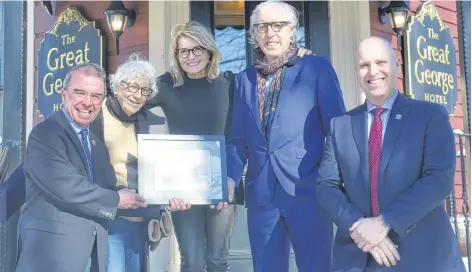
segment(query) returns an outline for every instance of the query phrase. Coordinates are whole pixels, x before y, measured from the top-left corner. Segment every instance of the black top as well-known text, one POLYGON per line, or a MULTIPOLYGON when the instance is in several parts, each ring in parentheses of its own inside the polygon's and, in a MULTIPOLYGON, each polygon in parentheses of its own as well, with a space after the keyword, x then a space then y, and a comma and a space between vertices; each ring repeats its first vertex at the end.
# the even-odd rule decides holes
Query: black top
POLYGON ((170 134, 187 135, 228 135, 230 116, 231 111, 230 107, 232 98, 232 74, 228 74, 220 76, 214 80, 209 80, 206 78, 192 79, 184 75, 184 84, 179 87, 173 87, 173 80, 170 74, 166 73, 159 78, 157 83, 159 92, 157 95, 146 103, 146 107, 161 106, 166 117, 170 134))
MULTIPOLYGON (((184 84, 179 87, 173 87, 173 79, 169 73, 160 76, 157 83, 159 94, 146 102, 145 108, 151 108, 157 106, 161 106, 167 120, 168 129, 170 134, 181 135, 225 135, 227 141, 229 140, 231 121, 232 105, 234 90, 233 73, 228 71, 214 80, 209 80, 206 78, 196 79, 192 79, 184 75, 184 84)), ((238 186, 235 190, 235 204, 244 204, 244 191, 243 186, 238 186)))

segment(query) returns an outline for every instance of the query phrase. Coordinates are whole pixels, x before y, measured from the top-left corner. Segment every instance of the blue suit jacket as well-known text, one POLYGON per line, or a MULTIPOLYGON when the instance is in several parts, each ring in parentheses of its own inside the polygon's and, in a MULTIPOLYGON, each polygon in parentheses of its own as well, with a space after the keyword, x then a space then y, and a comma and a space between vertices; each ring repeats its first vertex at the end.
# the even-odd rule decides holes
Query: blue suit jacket
POLYGON ((8 220, 24 203, 25 199, 25 179, 23 169, 23 164, 22 162, 4 182, 0 184, 0 224, 2 224, 8 220))
POLYGON ((398 94, 390 114, 382 148, 379 181, 379 202, 381 214, 389 221, 393 228, 388 235, 397 246, 402 260, 394 267, 389 269, 380 267, 366 254, 362 252, 350 238, 349 227, 361 217, 370 217, 370 205, 367 133, 367 113, 365 103, 342 116, 332 120, 331 129, 326 141, 324 156, 319 171, 317 187, 318 200, 332 217, 338 228, 335 240, 333 262, 334 271, 364 271, 366 265, 376 271, 406 271, 449 272, 464 271, 458 245, 444 207, 444 201, 453 188, 453 179, 455 168, 455 144, 453 134, 445 108, 441 105, 410 99, 398 94))
POLYGON ((245 185, 246 191, 246 206, 250 207, 254 205, 261 206, 269 203, 272 199, 277 177, 280 181, 296 183, 296 195, 308 195, 314 197, 314 189, 318 167, 322 157, 324 140, 329 128, 329 123, 332 117, 341 115, 345 109, 336 74, 328 60, 317 56, 306 56, 297 60, 295 64, 286 68, 285 74, 269 139, 265 137, 262 131, 258 105, 256 72, 255 68, 251 67, 243 71, 236 76, 232 118, 232 134, 227 149, 227 156, 228 176, 236 182, 240 181, 246 162, 248 162, 245 185))
POLYGON ((75 272, 84 272, 91 254, 98 258, 99 271, 104 271, 104 265, 107 247, 107 222, 115 217, 119 201, 118 193, 104 188, 113 186, 116 182, 113 169, 109 162, 108 151, 103 143, 93 133, 89 134, 91 149, 93 176, 93 184, 90 179, 82 145, 77 135, 61 110, 34 127, 30 135, 24 158, 24 173, 26 180, 26 202, 18 222, 19 236, 19 256, 16 271, 21 272, 39 271, 60 272, 66 271, 75 272), (97 250, 92 254, 92 249, 95 241, 97 250))

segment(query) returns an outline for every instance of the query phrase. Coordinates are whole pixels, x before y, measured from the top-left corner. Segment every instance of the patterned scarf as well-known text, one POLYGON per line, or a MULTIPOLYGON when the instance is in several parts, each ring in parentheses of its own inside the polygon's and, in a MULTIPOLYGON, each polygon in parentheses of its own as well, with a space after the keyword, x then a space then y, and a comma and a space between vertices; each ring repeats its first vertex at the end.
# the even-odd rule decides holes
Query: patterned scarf
POLYGON ((275 111, 279 93, 282 85, 283 75, 282 76, 283 67, 291 60, 296 57, 298 53, 298 49, 296 44, 291 44, 288 50, 281 56, 267 64, 263 51, 259 48, 255 48, 255 65, 257 76, 257 90, 258 94, 259 116, 262 123, 264 123, 264 118, 268 116, 272 111, 275 111), (267 93, 267 76, 273 74, 273 77, 270 83, 269 91, 267 93), (266 104, 266 92, 268 97, 266 104))

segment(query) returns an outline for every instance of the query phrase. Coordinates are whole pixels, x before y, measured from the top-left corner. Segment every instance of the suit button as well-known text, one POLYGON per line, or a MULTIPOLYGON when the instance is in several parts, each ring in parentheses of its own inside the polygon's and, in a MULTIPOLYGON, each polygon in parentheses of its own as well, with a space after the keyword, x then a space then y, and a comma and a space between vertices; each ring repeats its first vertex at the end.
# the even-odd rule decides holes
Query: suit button
POLYGON ((96 236, 97 233, 95 229, 93 232, 93 236, 96 236))
POLYGON ((270 151, 270 154, 273 155, 274 153, 274 151, 270 151))

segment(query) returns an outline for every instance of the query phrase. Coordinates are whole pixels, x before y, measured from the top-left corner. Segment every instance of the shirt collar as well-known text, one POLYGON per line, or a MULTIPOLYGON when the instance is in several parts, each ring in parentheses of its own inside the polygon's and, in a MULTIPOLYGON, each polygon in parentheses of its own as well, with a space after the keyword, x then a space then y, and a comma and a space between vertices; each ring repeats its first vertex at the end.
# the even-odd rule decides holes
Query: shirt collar
MULTIPOLYGON (((384 102, 384 104, 379 107, 386 109, 387 111, 391 111, 392 108, 396 98, 398 95, 398 90, 395 90, 393 94, 388 100, 384 102)), ((375 108, 380 108, 370 103, 367 99, 367 111, 369 112, 373 110, 375 108)))
POLYGON ((64 107, 62 110, 64 114, 68 120, 72 127, 76 133, 77 134, 79 134, 82 129, 86 129, 89 130, 89 126, 85 127, 83 127, 79 125, 74 121, 72 119, 69 114, 64 107))

